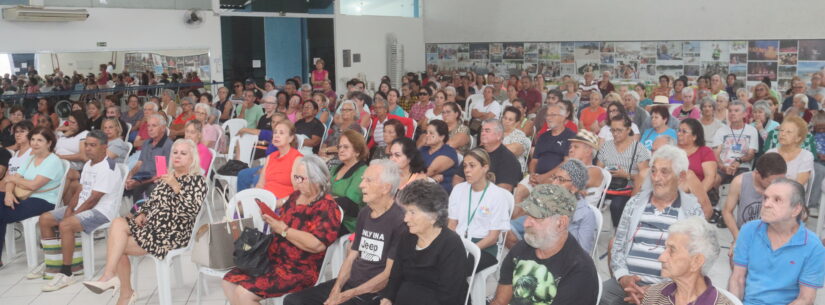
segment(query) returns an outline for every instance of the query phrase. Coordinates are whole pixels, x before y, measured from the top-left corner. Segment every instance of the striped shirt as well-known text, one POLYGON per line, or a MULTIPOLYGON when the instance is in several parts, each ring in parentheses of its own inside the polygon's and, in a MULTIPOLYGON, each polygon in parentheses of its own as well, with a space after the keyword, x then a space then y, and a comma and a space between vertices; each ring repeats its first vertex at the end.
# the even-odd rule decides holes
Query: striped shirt
POLYGON ((631 274, 639 276, 644 284, 650 284, 662 282, 665 279, 661 277, 661 264, 657 259, 665 251, 665 243, 668 237, 668 230, 670 226, 678 220, 679 208, 681 204, 680 199, 677 197, 676 201, 670 206, 661 211, 657 210, 652 204, 647 204, 640 218, 639 223, 633 236, 631 248, 626 261, 628 270, 631 274))

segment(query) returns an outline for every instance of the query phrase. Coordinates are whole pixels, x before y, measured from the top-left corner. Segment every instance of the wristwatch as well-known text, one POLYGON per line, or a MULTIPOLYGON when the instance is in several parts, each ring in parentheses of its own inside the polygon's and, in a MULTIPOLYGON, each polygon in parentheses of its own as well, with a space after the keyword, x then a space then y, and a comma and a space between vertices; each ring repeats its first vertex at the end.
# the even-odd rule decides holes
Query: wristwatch
POLYGON ((287 227, 280 233, 281 237, 286 238, 287 236, 287 234, 289 227, 287 227))

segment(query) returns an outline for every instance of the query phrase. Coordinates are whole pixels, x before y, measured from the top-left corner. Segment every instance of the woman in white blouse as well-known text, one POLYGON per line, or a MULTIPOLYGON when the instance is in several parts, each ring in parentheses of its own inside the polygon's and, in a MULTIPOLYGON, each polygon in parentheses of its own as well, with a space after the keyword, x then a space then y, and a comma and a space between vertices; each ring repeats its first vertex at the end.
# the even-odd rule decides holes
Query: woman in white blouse
POLYGON ((779 129, 778 140, 780 145, 767 151, 770 152, 776 152, 780 154, 787 163, 787 168, 786 177, 795 180, 806 187, 814 166, 814 161, 813 154, 809 151, 801 148, 802 142, 806 139, 807 133, 807 124, 803 119, 797 116, 791 116, 785 118, 779 129))

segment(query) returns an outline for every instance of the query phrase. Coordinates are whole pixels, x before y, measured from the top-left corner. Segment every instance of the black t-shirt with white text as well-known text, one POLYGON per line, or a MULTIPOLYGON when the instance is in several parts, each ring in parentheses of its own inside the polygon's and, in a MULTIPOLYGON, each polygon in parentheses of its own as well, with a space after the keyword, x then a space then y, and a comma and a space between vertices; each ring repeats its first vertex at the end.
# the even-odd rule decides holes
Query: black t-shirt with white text
POLYGON ((385 270, 387 258, 395 260, 400 237, 407 232, 407 227, 403 220, 405 211, 395 203, 390 208, 378 218, 374 219, 370 217, 372 209, 368 206, 364 206, 359 212, 353 241, 351 249, 359 252, 358 256, 352 266, 351 275, 347 283, 351 287, 357 287, 385 270))

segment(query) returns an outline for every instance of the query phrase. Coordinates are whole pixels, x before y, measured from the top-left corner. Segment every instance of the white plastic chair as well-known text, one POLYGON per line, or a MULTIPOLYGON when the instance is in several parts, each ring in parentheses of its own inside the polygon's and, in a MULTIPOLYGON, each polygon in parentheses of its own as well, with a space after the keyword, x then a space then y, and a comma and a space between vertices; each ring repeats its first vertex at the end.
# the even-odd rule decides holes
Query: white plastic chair
MULTIPOLYGON (((247 164, 247 165, 251 165, 253 156, 255 149, 255 143, 258 139, 258 135, 246 134, 239 137, 229 137, 233 139, 229 146, 230 152, 233 152, 236 145, 239 145, 239 155, 238 160, 247 164)), ((234 194, 237 187, 237 176, 222 175, 216 172, 215 172, 213 184, 219 179, 225 181, 227 185, 226 189, 228 194, 234 194)), ((210 197, 210 201, 214 199, 214 191, 210 197)))
MULTIPOLYGON (((813 231, 817 233, 817 236, 823 237, 823 232, 825 232, 825 228, 823 227, 825 224, 825 214, 822 213, 825 211, 825 181, 824 179, 821 187, 823 191, 821 193, 818 207, 820 212, 819 218, 818 216, 816 226, 813 231)), ((8 245, 8 241, 6 244, 8 245)))
POLYGON ((597 247, 600 234, 602 230, 603 224, 603 216, 600 209, 593 205, 587 204, 588 209, 593 213, 596 220, 596 229, 595 240, 592 249, 589 249, 590 255, 594 257, 594 261, 597 261, 596 252, 597 247))
POLYGON ((808 180, 805 186, 806 193, 805 198, 805 203, 806 205, 810 202, 810 198, 812 191, 813 186, 814 188, 814 181, 816 177, 816 171, 812 169, 810 172, 810 175, 808 180))
MULTIPOLYGON (((215 149, 209 148, 210 153, 212 154, 212 158, 209 165, 208 170, 205 174, 207 185, 207 191, 210 195, 214 190, 214 181, 210 180, 211 174, 215 172, 215 161, 217 158, 217 153, 215 149)), ((209 218, 210 223, 214 222, 212 211, 214 207, 214 202, 210 200, 205 202, 205 206, 207 210, 207 214, 209 218)))
POLYGON ((743 305, 742 301, 730 292, 725 289, 719 287, 715 287, 719 293, 723 294, 725 296, 735 305, 743 305))
POLYGON ((247 126, 246 120, 242 119, 230 119, 223 123, 221 127, 222 131, 229 133, 229 149, 226 154, 220 156, 227 159, 234 153, 234 145, 237 134, 240 129, 247 126))
POLYGON ((601 209, 605 206, 604 203, 606 199, 607 190, 611 182, 612 178, 612 177, 611 173, 607 170, 603 168, 599 168, 602 172, 603 178, 602 185, 600 186, 601 192, 601 196, 599 200, 596 204, 597 208, 601 209))
MULTIPOLYGON (((94 242, 94 236, 96 232, 106 230, 111 226, 111 222, 102 225, 92 231, 91 233, 81 232, 84 278, 89 281, 95 273, 94 269, 95 269, 94 263, 95 259, 94 242)), ((121 177, 121 182, 114 198, 122 198, 125 188, 125 178, 128 173, 128 170, 125 164, 117 164, 116 167, 117 172, 116 173, 118 177, 121 177)))
MULTIPOLYGON (((464 304, 467 303, 473 290, 475 274, 480 260, 481 251, 476 244, 471 241, 467 239, 462 238, 465 249, 467 255, 472 255, 474 261, 473 266, 471 273, 467 278, 468 285, 468 289, 464 304)), ((487 300, 483 298, 480 302, 484 303, 487 300)), ((474 300, 473 304, 476 304, 475 297, 474 300)))
POLYGON ((598 288, 598 292, 597 299, 596 297, 597 302, 601 300, 601 298, 603 291, 603 282, 601 276, 600 276, 597 271, 598 288))
MULTIPOLYGON (((39 215, 20 221, 23 226, 23 234, 26 253, 27 267, 31 270, 38 266, 39 261, 38 258, 38 250, 37 225, 39 221, 39 215)), ((64 167, 64 172, 62 181, 57 189, 58 197, 58 204, 55 205, 56 208, 62 206, 61 200, 66 180, 66 178, 69 168, 69 162, 65 160, 61 160, 64 167)), ((11 224, 8 224, 7 231, 7 237, 10 232, 12 235, 12 244, 14 231, 11 224)))
MULTIPOLYGON (((238 210, 237 206, 239 201, 243 208, 243 215, 238 215, 238 219, 248 218, 252 218, 253 226, 260 231, 264 231, 264 222, 259 208, 255 201, 256 198, 267 204, 271 209, 276 209, 277 199, 271 192, 263 189, 251 188, 240 192, 231 198, 226 208, 226 220, 233 219, 235 214, 238 210)), ((202 276, 221 278, 230 270, 214 269, 202 266, 198 266, 198 272, 195 283, 196 289, 196 296, 197 304, 201 304, 202 288, 208 290, 202 276)))
MULTIPOLYGON (((195 219, 189 241, 186 246, 169 251, 165 257, 161 259, 150 254, 145 255, 154 261, 156 273, 157 293, 159 305, 172 305, 172 293, 171 289, 173 284, 177 286, 183 284, 182 273, 182 254, 190 251, 195 241, 197 231, 202 222, 200 220, 204 213, 205 206, 202 202, 201 208, 195 219), (174 273, 171 269, 175 267, 174 273), (175 277, 173 281, 172 276, 175 277)), ((138 292, 138 283, 137 279, 139 270, 136 261, 133 261, 131 265, 134 290, 138 292)))
MULTIPOLYGON (((497 272, 503 259, 506 237, 509 230, 504 230, 499 233, 499 237, 496 243, 497 247, 496 259, 498 262, 494 265, 486 268, 477 272, 475 276, 474 283, 470 287, 473 305, 484 305, 486 301, 486 284, 487 278, 497 272)), ((510 200, 511 205, 508 207, 510 214, 508 220, 512 218, 512 214, 514 211, 514 200, 510 200)), ((508 193, 511 198, 513 196, 508 193)))
POLYGON ((465 103, 468 106, 462 111, 464 111, 463 116, 463 120, 468 123, 471 118, 472 118, 471 114, 471 110, 473 109, 474 104, 478 103, 479 102, 483 102, 483 94, 479 93, 468 96, 465 103))
POLYGON ((128 142, 128 138, 130 133, 132 129, 132 124, 130 123, 126 123, 127 127, 126 134, 127 139, 124 140, 127 140, 127 144, 128 142))
POLYGON ((298 150, 304 155, 312 155, 313 153, 313 147, 304 147, 304 141, 308 139, 308 136, 303 134, 296 134, 296 138, 298 150))

